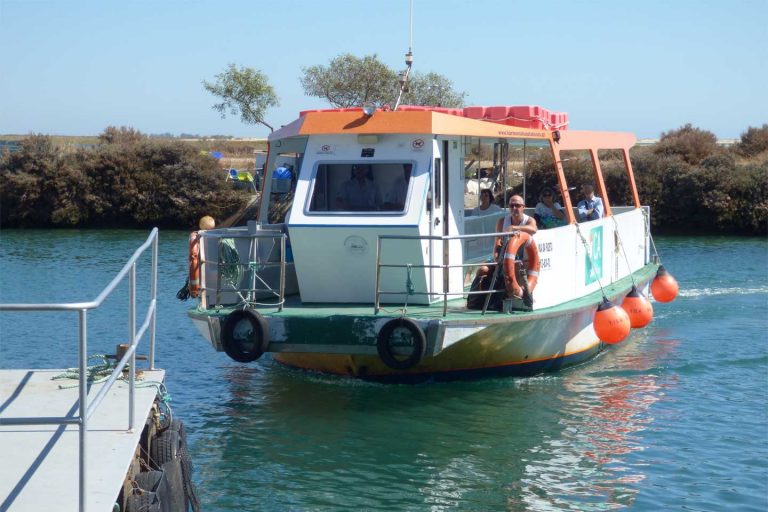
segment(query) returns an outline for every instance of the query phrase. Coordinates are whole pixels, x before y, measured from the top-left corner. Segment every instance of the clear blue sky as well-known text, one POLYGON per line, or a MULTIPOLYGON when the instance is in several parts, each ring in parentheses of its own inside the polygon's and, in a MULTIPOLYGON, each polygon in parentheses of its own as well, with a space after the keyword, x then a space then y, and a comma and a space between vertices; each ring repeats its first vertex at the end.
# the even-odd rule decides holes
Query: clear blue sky
MULTIPOLYGON (((191 133, 259 137, 267 135, 265 127, 244 125, 236 118, 222 119, 211 107, 215 99, 201 87, 201 79, 211 80, 230 63, 257 68, 266 74, 280 97, 281 106, 268 111, 266 120, 276 126, 290 122, 302 109, 328 107, 323 101, 305 96, 298 81, 302 68, 327 62, 346 51, 359 56, 375 53, 391 67, 401 69, 408 46, 408 0, 353 0, 214 1, 150 0, 92 1, 0 0, 0 134, 42 133, 72 135, 98 134, 109 125, 133 127, 147 133, 191 133)), ((467 105, 538 105, 557 111, 568 111, 573 129, 634 131, 640 138, 651 138, 687 123, 713 132, 720 138, 736 138, 747 128, 768 122, 768 0, 595 0, 510 1, 506 0, 414 0, 414 70, 439 72, 453 81, 456 89, 468 92, 467 105)))

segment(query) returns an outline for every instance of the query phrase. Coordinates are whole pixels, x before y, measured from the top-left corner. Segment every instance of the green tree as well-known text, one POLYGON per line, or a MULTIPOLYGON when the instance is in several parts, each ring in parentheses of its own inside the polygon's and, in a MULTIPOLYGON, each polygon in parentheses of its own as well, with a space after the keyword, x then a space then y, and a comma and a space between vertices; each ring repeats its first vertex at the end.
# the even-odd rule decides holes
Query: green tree
POLYGON ((373 105, 379 107, 387 103, 394 101, 396 92, 397 74, 378 59, 376 54, 359 58, 350 54, 342 54, 332 59, 328 66, 318 65, 302 69, 303 76, 299 79, 306 95, 325 99, 333 106, 339 108, 355 107, 364 105, 373 105))
MULTIPOLYGON (((380 107, 386 104, 392 105, 396 101, 399 89, 398 73, 379 60, 376 54, 360 58, 350 54, 342 54, 332 59, 327 66, 319 65, 303 68, 300 81, 306 95, 325 99, 333 106, 339 108, 359 107, 365 105, 380 107)), ((452 82, 445 77, 433 72, 422 75, 417 73, 411 76, 409 90, 404 96, 404 102, 416 105, 438 105, 448 107, 462 106, 466 93, 454 91, 452 82)))
POLYGON ((452 82, 444 76, 433 72, 430 72, 425 74, 415 73, 411 75, 407 92, 404 95, 402 103, 416 105, 425 105, 446 107, 453 108, 459 108, 465 105, 464 100, 467 94, 455 90, 452 82))
POLYGON ((222 99, 220 103, 214 104, 212 108, 221 113, 223 119, 228 111, 232 115, 239 115, 242 122, 246 124, 261 124, 274 131, 273 127, 264 120, 267 108, 279 105, 278 98, 266 75, 260 71, 252 68, 244 67, 239 68, 234 64, 229 64, 228 68, 223 72, 215 76, 215 82, 202 81, 204 88, 212 94, 222 99))

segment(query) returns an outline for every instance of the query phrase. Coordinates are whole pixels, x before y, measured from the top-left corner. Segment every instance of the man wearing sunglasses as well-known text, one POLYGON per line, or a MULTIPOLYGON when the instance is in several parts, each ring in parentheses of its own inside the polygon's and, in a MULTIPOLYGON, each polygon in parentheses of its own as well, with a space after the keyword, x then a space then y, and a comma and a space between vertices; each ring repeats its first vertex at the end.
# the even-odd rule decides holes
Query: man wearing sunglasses
POLYGON ((524 213, 525 204, 523 198, 517 194, 510 197, 508 204, 510 213, 511 214, 499 219, 497 223, 496 232, 515 231, 520 231, 528 233, 530 235, 534 235, 538 230, 536 221, 533 217, 529 216, 524 213))

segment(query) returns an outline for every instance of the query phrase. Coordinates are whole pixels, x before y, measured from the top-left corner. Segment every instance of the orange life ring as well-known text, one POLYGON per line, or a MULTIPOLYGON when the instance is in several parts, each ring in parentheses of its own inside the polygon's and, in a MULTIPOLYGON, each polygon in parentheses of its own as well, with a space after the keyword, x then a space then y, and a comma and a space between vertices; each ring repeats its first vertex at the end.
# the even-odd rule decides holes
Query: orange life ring
POLYGON ((197 231, 193 231, 190 235, 189 240, 189 277, 188 288, 190 296, 194 298, 199 297, 201 289, 200 274, 200 249, 199 247, 200 237, 197 231))
POLYGON ((532 294, 537 284, 540 267, 540 260, 537 246, 530 234, 518 230, 511 235, 505 250, 503 268, 507 279, 506 284, 507 291, 517 297, 522 297, 523 293, 522 289, 517 281, 515 269, 515 260, 519 249, 524 246, 527 257, 527 276, 529 292, 532 294))

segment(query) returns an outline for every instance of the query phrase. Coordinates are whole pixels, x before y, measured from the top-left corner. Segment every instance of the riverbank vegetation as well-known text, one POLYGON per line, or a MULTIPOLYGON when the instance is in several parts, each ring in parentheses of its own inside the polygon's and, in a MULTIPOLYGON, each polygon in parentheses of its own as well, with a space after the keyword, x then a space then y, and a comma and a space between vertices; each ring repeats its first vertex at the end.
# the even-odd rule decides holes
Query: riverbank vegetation
MULTIPOLYGON (((203 214, 225 219, 243 207, 251 197, 247 191, 233 189, 220 162, 209 155, 209 151, 234 151, 228 144, 236 144, 244 158, 264 145, 259 142, 247 144, 230 141, 206 141, 205 146, 180 140, 151 138, 132 129, 109 127, 91 144, 64 148, 48 135, 32 135, 22 140, 20 151, 0 153, 0 227, 150 227, 192 229, 203 214)), ((665 133, 656 145, 633 148, 631 155, 641 201, 651 207, 654 233, 734 233, 765 235, 768 229, 768 125, 749 128, 733 147, 720 147, 712 133, 688 125, 665 133)), ((615 154, 600 153, 602 169, 612 204, 632 204, 628 183, 622 162, 615 154)), ((541 187, 554 185, 551 157, 529 162, 527 173, 528 204, 535 204, 541 187)), ((590 163, 586 155, 574 155, 563 160, 569 186, 593 180, 590 163)), ((573 191, 574 204, 580 198, 573 191)))
POLYGON ((217 161, 207 153, 181 141, 150 138, 133 129, 109 127, 100 135, 98 144, 64 149, 47 135, 32 135, 21 141, 20 150, 0 154, 0 227, 152 227, 190 229, 204 214, 224 219, 248 202, 248 195, 231 187, 217 161))

